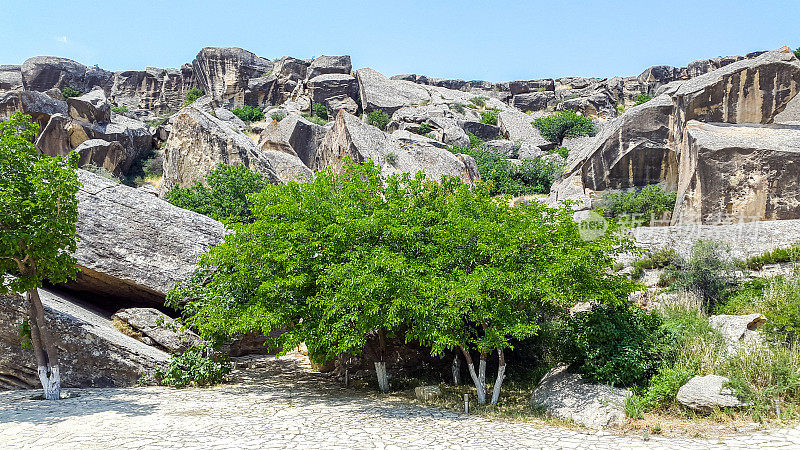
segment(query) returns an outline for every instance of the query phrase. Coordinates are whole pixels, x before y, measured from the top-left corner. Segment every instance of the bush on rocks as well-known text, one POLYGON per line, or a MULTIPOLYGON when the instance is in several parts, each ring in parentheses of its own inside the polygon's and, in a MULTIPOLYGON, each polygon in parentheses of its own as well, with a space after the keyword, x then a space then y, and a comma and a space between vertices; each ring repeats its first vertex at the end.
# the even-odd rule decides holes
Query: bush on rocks
POLYGON ((532 122, 533 126, 539 129, 542 136, 546 139, 560 145, 564 138, 569 138, 594 135, 596 130, 590 118, 578 114, 571 110, 563 110, 555 113, 547 117, 538 118, 532 122))
POLYGON ((383 131, 385 131, 388 124, 390 120, 389 116, 381 110, 376 110, 367 114, 366 123, 370 125, 374 126, 383 131))
POLYGON ((155 371, 154 378, 159 384, 179 388, 190 386, 206 386, 220 383, 231 372, 232 366, 230 362, 221 355, 210 356, 214 351, 208 346, 191 348, 182 354, 172 356, 169 367, 163 371, 155 371))
POLYGON ((263 120, 265 116, 262 110, 258 108, 249 105, 245 105, 242 107, 233 109, 232 111, 238 118, 247 123, 252 122, 263 120))

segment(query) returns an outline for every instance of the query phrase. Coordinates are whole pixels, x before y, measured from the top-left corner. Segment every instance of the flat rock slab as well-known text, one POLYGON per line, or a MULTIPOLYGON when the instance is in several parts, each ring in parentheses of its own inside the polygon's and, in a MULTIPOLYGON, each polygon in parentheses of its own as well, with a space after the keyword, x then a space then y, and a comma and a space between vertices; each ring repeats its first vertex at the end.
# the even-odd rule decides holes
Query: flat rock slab
POLYGON ((189 330, 181 329, 181 325, 159 310, 152 308, 126 308, 116 312, 111 318, 127 324, 133 332, 141 337, 134 336, 139 340, 149 345, 155 346, 171 353, 183 352, 202 343, 198 335, 189 330))
POLYGON ((730 381, 727 377, 716 375, 708 375, 704 376, 695 376, 679 389, 677 396, 677 401, 693 410, 705 413, 711 413, 716 408, 733 408, 740 407, 744 405, 729 388, 725 388, 724 384, 730 381))
POLYGON ((76 280, 67 285, 70 289, 98 294, 100 302, 106 296, 112 299, 143 304, 163 305, 165 294, 177 283, 192 273, 200 256, 209 247, 221 242, 226 231, 223 224, 202 215, 176 207, 145 192, 115 182, 83 170, 79 170, 79 180, 83 185, 78 194, 79 205, 77 263, 81 270, 76 280))

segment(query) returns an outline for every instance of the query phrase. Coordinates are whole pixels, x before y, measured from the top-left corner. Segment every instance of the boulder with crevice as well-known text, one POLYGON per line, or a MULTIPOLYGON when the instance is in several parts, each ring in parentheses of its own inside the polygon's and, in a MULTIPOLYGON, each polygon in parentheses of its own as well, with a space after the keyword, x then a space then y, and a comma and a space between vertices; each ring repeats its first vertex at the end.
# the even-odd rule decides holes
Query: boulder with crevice
POLYGON ((111 122, 111 107, 104 93, 101 89, 97 89, 77 97, 72 97, 67 99, 68 111, 69 116, 76 120, 91 124, 107 122, 111 122))
POLYGON ((153 346, 169 353, 180 353, 202 344, 200 337, 190 330, 184 329, 170 317, 155 308, 126 308, 117 311, 112 317, 116 327, 125 331, 130 336, 148 345, 153 346))
POLYGON ((90 139, 80 144, 75 150, 80 157, 78 164, 79 167, 92 166, 105 169, 117 177, 122 177, 124 174, 123 167, 126 157, 126 153, 124 148, 119 142, 113 141, 111 142, 100 139, 90 139))
POLYGON ((192 64, 193 71, 198 87, 220 104, 230 107, 239 107, 243 105, 245 100, 245 94, 250 79, 264 76, 272 71, 274 64, 271 60, 261 57, 240 48, 230 48, 204 47, 197 55, 192 64))
POLYGON ((273 121, 266 126, 259 136, 258 147, 263 151, 279 151, 298 156, 305 166, 313 170, 318 170, 317 151, 328 130, 327 127, 310 122, 298 114, 291 114, 278 121, 273 121))
POLYGON ((323 55, 313 59, 313 60, 308 67, 306 76, 310 80, 320 75, 333 74, 344 74, 349 75, 352 70, 352 65, 350 56, 346 55, 334 56, 327 56, 323 55))

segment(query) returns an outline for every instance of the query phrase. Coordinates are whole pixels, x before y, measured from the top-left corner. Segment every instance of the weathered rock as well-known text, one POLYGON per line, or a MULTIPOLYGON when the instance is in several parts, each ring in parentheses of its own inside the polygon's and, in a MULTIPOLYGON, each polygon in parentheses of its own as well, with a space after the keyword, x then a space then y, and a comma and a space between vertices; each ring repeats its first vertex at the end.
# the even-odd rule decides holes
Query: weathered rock
POLYGON ((478 121, 459 121, 459 125, 465 132, 470 133, 483 140, 492 140, 497 138, 500 134, 500 128, 495 125, 485 124, 478 121))
POLYGON ((352 115, 357 115, 359 110, 359 106, 353 98, 348 96, 337 96, 328 98, 327 98, 325 102, 329 117, 335 117, 339 110, 343 110, 352 115))
POLYGON ((110 122, 111 118, 111 112, 110 105, 102 89, 95 89, 90 92, 77 97, 72 97, 67 99, 68 110, 70 117, 79 121, 87 123, 97 123, 110 122))
POLYGON ((471 183, 477 181, 474 160, 463 155, 459 156, 429 143, 422 136, 410 135, 401 138, 387 134, 372 126, 366 124, 354 116, 340 110, 336 118, 334 126, 327 134, 319 150, 320 168, 329 167, 340 169, 346 156, 359 163, 369 159, 381 166, 385 174, 424 171, 427 176, 433 179, 438 179, 445 175, 459 176, 464 182, 471 183))
POLYGON ((243 105, 245 100, 245 94, 250 79, 264 76, 272 70, 274 66, 273 62, 240 48, 224 48, 206 47, 199 52, 192 64, 194 76, 199 87, 222 105, 230 107, 238 107, 243 105))
POLYGON ((551 142, 541 136, 540 131, 531 124, 536 117, 523 113, 509 110, 498 113, 498 123, 500 135, 516 143, 520 143, 521 147, 537 148, 544 151, 550 150, 556 147, 556 143, 551 142))
POLYGON ((555 84, 553 79, 535 79, 533 80, 521 80, 509 82, 509 89, 511 94, 515 96, 532 92, 555 91, 555 84))
POLYGON ((358 94, 358 84, 355 78, 348 74, 341 74, 333 73, 331 74, 320 75, 309 80, 308 85, 311 92, 311 98, 314 103, 326 104, 328 99, 345 97, 353 99, 357 98, 358 94))
POLYGON ((67 114, 67 103, 63 101, 55 99, 46 94, 34 91, 12 91, 4 94, 0 94, 0 120, 10 117, 15 112, 21 112, 30 115, 33 121, 40 125, 40 129, 44 128, 52 115, 57 114, 67 114))
POLYGON ((275 97, 277 88, 277 77, 273 74, 263 76, 249 79, 245 93, 244 102, 247 105, 258 107, 262 107, 276 101, 275 97))
POLYGON ((647 69, 641 74, 638 77, 638 81, 643 85, 647 86, 646 93, 652 96, 661 87, 674 81, 684 79, 688 77, 685 69, 678 68, 670 66, 654 66, 647 69))
POLYGON ((91 91, 94 87, 100 87, 108 94, 113 83, 113 73, 104 70, 96 67, 88 67, 69 59, 49 56, 38 56, 26 60, 21 66, 23 89, 43 92, 53 88, 62 89, 68 87, 83 93, 91 91))
POLYGON ((21 69, 21 66, 17 65, 0 65, 0 94, 9 91, 19 90, 23 88, 21 69))
POLYGON ((800 126, 783 125, 717 124, 705 124, 691 120, 685 127, 684 139, 679 148, 678 198, 672 223, 690 222, 717 223, 741 222, 776 219, 800 219, 800 126))
POLYGON ((117 106, 124 106, 133 111, 138 109, 150 111, 157 114, 161 114, 179 109, 182 104, 189 89, 195 87, 194 73, 190 65, 179 69, 148 68, 144 71, 130 71, 116 72, 109 96, 110 101, 117 106))
POLYGON ((80 144, 75 150, 80 156, 79 167, 90 165, 106 169, 114 175, 120 177, 124 174, 123 165, 127 156, 124 147, 118 142, 110 142, 100 139, 90 139, 80 144))
POLYGON ((531 404, 544 406, 549 414, 564 420, 570 420, 594 428, 612 427, 621 424, 625 419, 625 412, 624 407, 625 399, 632 394, 627 390, 604 385, 589 384, 583 381, 580 375, 567 373, 567 367, 562 365, 555 368, 546 374, 534 391, 531 404))
POLYGON ((358 81, 360 96, 365 113, 381 110, 391 116, 396 111, 405 106, 420 104, 430 100, 430 95, 426 89, 420 85, 411 82, 399 80, 390 80, 375 70, 368 68, 356 70, 356 77, 358 81))
MULTIPOLYGON (((71 296, 40 288, 39 292, 45 309, 45 318, 59 350, 59 366, 62 378, 62 386, 70 388, 95 387, 117 387, 134 385, 142 374, 164 367, 169 361, 168 354, 140 342, 121 333, 113 327, 108 319, 90 307, 71 296)), ((31 349, 21 349, 19 325, 27 315, 27 308, 23 297, 14 294, 0 296, 0 389, 37 389, 41 387, 36 371, 36 358, 31 349)))
POLYGON ((544 91, 542 92, 533 92, 515 95, 512 101, 512 106, 522 111, 542 111, 555 106, 556 102, 556 94, 552 91, 544 91))
POLYGON ((509 158, 515 158, 518 156, 519 148, 514 142, 507 140, 491 140, 484 143, 490 151, 505 156, 509 158))
POLYGON ((736 408, 744 405, 729 388, 723 387, 725 383, 730 382, 728 378, 717 375, 708 375, 704 376, 695 376, 677 391, 677 401, 693 410, 704 413, 711 413, 717 408, 736 408))
POLYGON ((352 70, 352 66, 350 56, 345 55, 341 56, 325 56, 324 55, 316 58, 312 61, 307 71, 307 78, 310 80, 318 76, 328 74, 350 74, 352 70))
POLYGON ((727 344, 729 353, 733 353, 740 348, 742 344, 757 344, 761 342, 760 336, 757 331, 767 320, 760 314, 750 314, 748 315, 717 315, 709 317, 709 325, 721 333, 727 344))
POLYGON ((73 290, 89 292, 109 300, 118 299, 141 304, 162 305, 166 293, 177 283, 192 273, 199 257, 207 248, 220 242, 225 232, 224 225, 205 216, 176 207, 145 192, 119 184, 86 171, 79 170, 79 180, 83 185, 78 193, 79 206, 78 245, 74 255, 81 270, 75 281, 66 285, 73 290))
POLYGON ((572 174, 579 166, 586 187, 593 190, 617 189, 663 182, 674 183, 677 176, 677 154, 669 147, 669 120, 673 104, 668 96, 661 96, 644 104, 632 108, 620 117, 608 123, 587 148, 588 154, 578 156, 572 167, 568 168, 568 172, 572 174))
POLYGON ((577 112, 586 117, 597 118, 606 120, 611 118, 616 117, 616 105, 614 100, 607 91, 600 91, 580 96, 576 98, 566 98, 559 102, 555 107, 556 110, 572 110, 577 112))
POLYGON ((118 326, 126 327, 130 333, 136 339, 170 353, 180 353, 201 344, 201 338, 192 331, 184 329, 171 318, 159 310, 152 308, 126 308, 116 312, 112 317, 119 324, 125 324, 118 326))
POLYGON ((604 80, 600 78, 574 77, 562 77, 554 80, 554 88, 556 91, 584 89, 592 85, 597 84, 604 80))
POLYGON ((324 127, 308 121, 298 114, 290 114, 279 122, 274 121, 266 126, 259 138, 258 147, 263 151, 279 151, 297 156, 309 169, 318 170, 317 151, 328 130, 324 127))
POLYGON ((313 171, 307 167, 299 157, 295 155, 281 151, 271 150, 264 150, 262 153, 263 157, 269 162, 282 183, 286 183, 293 181, 301 183, 311 181, 314 175, 313 171))
POLYGON ((176 185, 187 185, 204 180, 206 175, 220 163, 235 165, 242 164, 254 171, 264 174, 271 183, 279 183, 280 179, 271 165, 250 138, 234 129, 225 122, 191 105, 181 110, 176 116, 172 124, 173 129, 164 148, 165 153, 164 174, 161 189, 162 195, 176 185))

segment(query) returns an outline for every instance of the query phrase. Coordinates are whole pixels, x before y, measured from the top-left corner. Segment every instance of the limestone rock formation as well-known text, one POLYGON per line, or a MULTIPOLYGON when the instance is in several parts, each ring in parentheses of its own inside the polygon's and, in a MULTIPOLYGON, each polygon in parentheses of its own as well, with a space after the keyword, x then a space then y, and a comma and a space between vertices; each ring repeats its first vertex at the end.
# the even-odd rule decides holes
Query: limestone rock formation
POLYGON ((695 376, 677 391, 677 401, 693 410, 704 413, 709 413, 713 412, 715 408, 734 408, 743 406, 731 389, 723 387, 725 383, 731 381, 726 377, 715 375, 708 375, 704 376, 695 376))
POLYGON ((153 346, 169 353, 179 353, 200 345, 201 341, 200 337, 192 331, 183 329, 171 318, 159 310, 152 308, 126 308, 118 311, 113 315, 112 319, 127 327, 132 337, 148 345, 153 346))
POLYGON ((101 89, 97 89, 77 97, 67 98, 68 112, 73 119, 83 122, 92 124, 106 122, 110 122, 111 118, 111 112, 110 105, 104 93, 101 89))
POLYGON ((613 427, 621 424, 625 419, 625 399, 632 394, 627 390, 604 385, 595 385, 584 382, 580 375, 567 373, 567 367, 562 365, 553 369, 545 375, 534 391, 531 400, 532 404, 544 406, 549 414, 564 420, 571 420, 592 428, 600 428, 613 427))
POLYGON ((338 113, 338 109, 333 109, 329 103, 330 100, 341 100, 345 98, 354 99, 358 98, 358 84, 355 78, 348 74, 331 73, 317 76, 309 80, 308 84, 313 102, 323 104, 328 108, 330 114, 338 113))
POLYGON ((260 77, 267 74, 273 69, 274 63, 268 59, 259 57, 248 51, 238 48, 226 48, 206 47, 199 52, 192 64, 194 74, 198 87, 215 100, 226 106, 235 107, 244 105, 245 94, 250 79, 260 77))
POLYGON ((279 121, 274 121, 267 125, 259 136, 258 147, 263 151, 281 151, 299 157, 305 166, 314 170, 318 169, 317 151, 328 130, 326 127, 310 122, 298 114, 291 114, 279 121))
POLYGON ((709 317, 709 325, 721 333, 727 344, 729 354, 733 354, 737 350, 743 345, 757 344, 761 342, 760 334, 756 331, 767 321, 761 314, 750 314, 746 315, 716 315, 709 317))
POLYGON ((134 112, 138 110, 148 111, 156 115, 178 110, 181 106, 186 96, 187 91, 196 86, 192 66, 186 65, 180 69, 148 68, 144 71, 130 71, 116 72, 108 98, 117 106, 123 106, 134 112))
MULTIPOLYGON (((118 387, 134 385, 142 374, 164 367, 170 362, 168 354, 125 335, 113 327, 106 316, 72 296, 54 291, 41 289, 39 293, 45 308, 45 317, 59 351, 59 363, 62 379, 62 386, 75 388, 92 387, 118 387)), ((22 319, 27 316, 27 308, 22 297, 14 294, 8 295, 2 294, 0 298, 0 389, 32 389, 41 387, 36 371, 36 359, 31 349, 22 349, 18 327, 22 319)))
POLYGON ((90 139, 80 144, 75 150, 80 156, 79 167, 84 167, 89 165, 105 169, 118 177, 124 176, 123 165, 126 159, 125 149, 120 143, 115 141, 111 142, 100 139, 90 139))
POLYGON ((741 222, 776 219, 800 219, 800 126, 785 125, 719 124, 691 121, 685 125, 684 139, 679 148, 680 160, 678 180, 678 199, 672 223, 691 222, 713 223, 718 222, 741 222))
POLYGON ((323 55, 314 59, 309 66, 307 72, 307 78, 312 79, 318 76, 328 74, 344 74, 349 75, 352 70, 352 65, 350 56, 345 55, 339 56, 327 56, 323 55))
POLYGON ((259 150, 250 138, 233 128, 225 122, 201 110, 194 105, 190 105, 179 112, 174 118, 172 130, 164 148, 165 153, 164 174, 161 189, 162 196, 173 186, 184 186, 204 180, 206 175, 220 163, 233 165, 242 164, 254 171, 264 174, 271 183, 279 183, 280 179, 269 161, 259 150))
POLYGON ((15 112, 21 112, 31 116, 32 120, 40 125, 40 130, 45 127, 52 115, 57 114, 67 115, 67 103, 62 100, 57 100, 46 94, 41 92, 16 90, 0 94, 0 120, 10 117, 15 112))
POLYGON ((433 179, 438 179, 445 175, 459 176, 465 182, 473 184, 477 179, 472 167, 475 161, 465 155, 460 157, 446 150, 427 143, 421 136, 400 138, 383 132, 375 127, 366 124, 354 116, 340 110, 336 118, 334 127, 326 136, 319 150, 320 168, 329 167, 340 169, 346 156, 357 162, 362 162, 368 159, 381 166, 385 174, 409 172, 413 174, 423 170, 427 176, 433 179))
POLYGON ((199 257, 207 248, 221 242, 226 228, 220 223, 202 215, 176 207, 145 192, 118 183, 79 169, 79 180, 83 185, 78 193, 79 206, 78 245, 75 255, 80 271, 75 281, 67 284, 70 289, 94 294, 109 300, 118 299, 141 304, 162 305, 166 293, 177 283, 192 273, 199 257))
POLYGON ((26 60, 21 66, 22 82, 25 90, 44 92, 53 88, 62 89, 68 87, 82 93, 88 92, 98 86, 108 93, 113 82, 113 73, 94 67, 88 67, 69 59, 50 56, 38 56, 26 60))
POLYGON ((17 65, 0 65, 0 94, 9 91, 22 89, 23 87, 21 70, 21 66, 17 65))

